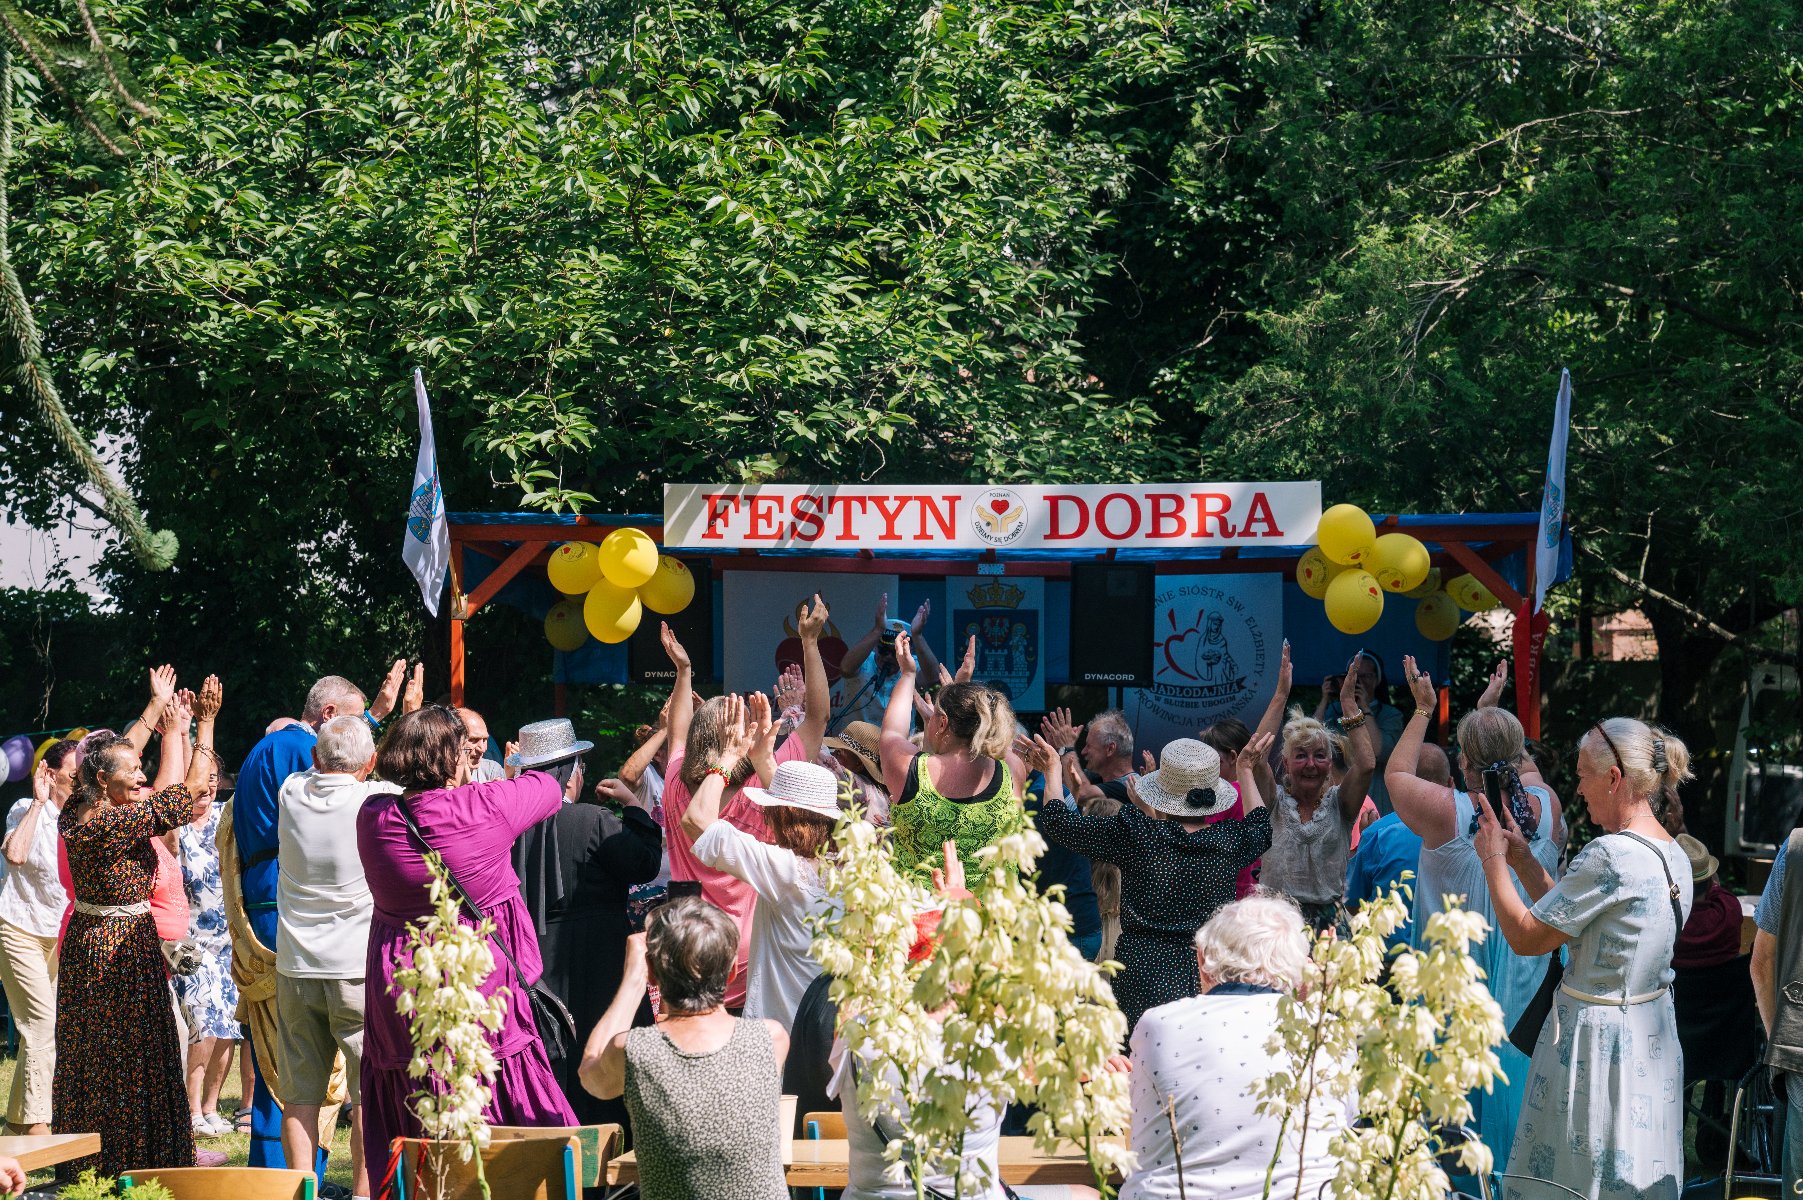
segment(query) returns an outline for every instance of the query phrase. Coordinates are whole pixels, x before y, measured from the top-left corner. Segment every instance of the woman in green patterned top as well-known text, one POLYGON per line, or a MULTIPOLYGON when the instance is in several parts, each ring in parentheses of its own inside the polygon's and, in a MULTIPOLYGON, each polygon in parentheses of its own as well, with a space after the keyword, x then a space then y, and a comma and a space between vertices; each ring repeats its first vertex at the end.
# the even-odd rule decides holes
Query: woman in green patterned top
POLYGON ((983 847, 1028 825, 1020 791, 1027 772, 1012 751, 1016 720, 1007 699, 992 688, 971 682, 955 682, 942 687, 923 729, 924 751, 919 751, 907 736, 915 701, 917 665, 911 653, 910 638, 905 632, 896 639, 896 657, 899 673, 885 713, 879 752, 885 785, 894 799, 891 814, 898 865, 927 883, 946 842, 953 842, 967 874, 974 878, 982 869, 976 854, 983 847))

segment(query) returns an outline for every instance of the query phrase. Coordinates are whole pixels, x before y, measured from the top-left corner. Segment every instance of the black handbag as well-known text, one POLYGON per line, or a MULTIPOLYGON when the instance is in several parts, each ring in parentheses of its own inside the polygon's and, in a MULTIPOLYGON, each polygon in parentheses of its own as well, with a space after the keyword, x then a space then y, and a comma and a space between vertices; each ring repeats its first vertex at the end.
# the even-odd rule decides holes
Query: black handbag
MULTIPOLYGON (((1546 1019, 1550 1013, 1563 977, 1562 947, 1554 950, 1550 956, 1547 971, 1537 991, 1508 1035, 1509 1043, 1522 1053, 1531 1057, 1546 1019)), ((1623 830, 1621 834, 1651 849, 1658 858, 1668 883, 1668 893, 1674 916, 1675 930, 1681 934, 1684 923, 1678 888, 1663 854, 1654 843, 1636 834, 1623 830)))
MULTIPOLYGON (((508 962, 517 983, 529 1001, 536 1031, 544 1047, 548 1059, 553 1062, 564 1061, 581 1050, 574 1019, 567 1007, 555 994, 540 986, 527 984, 516 961, 503 943, 491 937, 490 942, 508 962)), ((446 874, 464 909, 479 925, 487 916, 474 902, 446 864, 446 874)), ((411 833, 428 852, 436 852, 416 824, 405 797, 397 795, 397 806, 411 833)))

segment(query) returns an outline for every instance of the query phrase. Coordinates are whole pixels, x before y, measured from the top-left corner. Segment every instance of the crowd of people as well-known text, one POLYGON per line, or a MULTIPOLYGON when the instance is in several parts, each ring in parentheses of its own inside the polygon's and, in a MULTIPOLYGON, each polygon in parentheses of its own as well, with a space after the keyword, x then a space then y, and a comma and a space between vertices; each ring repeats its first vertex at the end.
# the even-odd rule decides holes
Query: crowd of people
MULTIPOLYGON (((1049 712, 1030 730, 1001 692, 971 680, 974 646, 955 671, 920 652, 919 622, 878 621, 840 665, 850 683, 835 709, 820 651, 827 607, 816 595, 796 613, 803 662, 767 695, 699 697, 686 648, 663 627, 675 684, 629 758, 590 787, 585 768, 594 748, 564 719, 527 724, 499 753, 479 712, 424 701, 423 670, 397 663, 372 700, 346 678, 326 676, 246 754, 234 780, 212 743, 223 692, 213 677, 191 694, 159 667, 143 715, 126 728, 52 746, 8 819, 0 897, 0 972, 21 1045, 6 1117, 11 1131, 97 1130, 102 1171, 194 1164, 198 1142, 220 1127, 219 1088, 244 1033, 253 1164, 319 1165, 339 1104, 350 1105, 352 1196, 370 1196, 397 1136, 418 1136, 407 1017, 391 985, 408 958, 407 923, 429 914, 427 853, 442 857, 468 919, 492 921, 496 965, 483 991, 506 990, 489 1122, 545 1127, 616 1121, 630 1130, 646 1198, 782 1196, 777 1097, 845 1112, 853 1198, 915 1195, 884 1174, 883 1149, 898 1131, 863 1114, 809 928, 836 903, 821 881, 847 796, 891 832, 898 865, 942 896, 957 896, 986 844, 1031 825, 1048 843, 1037 884, 1064 886, 1073 942, 1086 958, 1119 961, 1112 987, 1131 1031, 1115 1066, 1130 1073, 1137 1171, 1123 1182, 1124 1198, 1260 1196, 1269 1166, 1310 1195, 1333 1171, 1327 1141, 1254 1114, 1249 1098, 1282 995, 1301 986, 1314 937, 1412 873, 1416 924, 1451 902, 1480 912, 1494 932, 1474 951, 1511 1028, 1549 987, 1553 1001, 1527 1052, 1502 1048, 1505 1079, 1474 1095, 1476 1130, 1510 1176, 1506 1194, 1677 1197, 1683 1172, 1682 1073, 1670 994, 1673 952, 1691 909, 1694 858, 1662 820, 1665 799, 1688 774, 1687 750, 1675 736, 1625 716, 1596 722, 1576 744, 1577 792, 1602 833, 1567 861, 1564 816, 1518 720, 1501 706, 1502 668, 1444 749, 1428 741, 1439 701, 1433 681, 1408 657, 1393 696, 1378 658, 1361 650, 1310 713, 1294 705, 1287 643, 1275 693, 1255 729, 1229 719, 1160 747, 1138 747, 1122 714, 1049 712), (155 778, 142 763, 156 738, 155 778)), ((964 1155, 991 1162, 1011 1112, 979 1113, 964 1155)), ((1329 1137, 1352 1113, 1326 1102, 1309 1115, 1329 1137)))

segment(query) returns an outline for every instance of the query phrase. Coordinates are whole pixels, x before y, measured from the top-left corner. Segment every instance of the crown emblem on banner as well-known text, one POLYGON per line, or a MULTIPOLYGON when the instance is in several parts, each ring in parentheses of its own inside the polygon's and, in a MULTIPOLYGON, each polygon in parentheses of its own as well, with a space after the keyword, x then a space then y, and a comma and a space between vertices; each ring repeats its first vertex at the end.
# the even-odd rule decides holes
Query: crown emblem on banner
POLYGON ((1017 608, 1027 595, 1024 589, 1014 584, 992 579, 969 589, 967 595, 974 608, 1017 608))

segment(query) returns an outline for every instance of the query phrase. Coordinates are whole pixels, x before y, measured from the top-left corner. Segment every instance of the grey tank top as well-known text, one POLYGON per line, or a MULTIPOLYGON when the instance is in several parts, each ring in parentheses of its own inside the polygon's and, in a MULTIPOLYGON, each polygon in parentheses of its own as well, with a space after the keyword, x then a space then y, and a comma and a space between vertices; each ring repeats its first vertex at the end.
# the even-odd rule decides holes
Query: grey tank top
POLYGON ((656 1027, 633 1028, 626 1036, 625 1099, 632 1123, 643 1200, 788 1200, 778 1141, 781 1076, 768 1029, 761 1020, 740 1018, 724 1047, 706 1054, 682 1051, 656 1027))
POLYGON ((1280 784, 1272 810, 1272 842, 1261 861, 1259 884, 1280 892, 1299 903, 1322 904, 1343 900, 1349 854, 1351 826, 1340 810, 1338 784, 1325 790, 1311 819, 1303 823, 1295 798, 1280 784))

